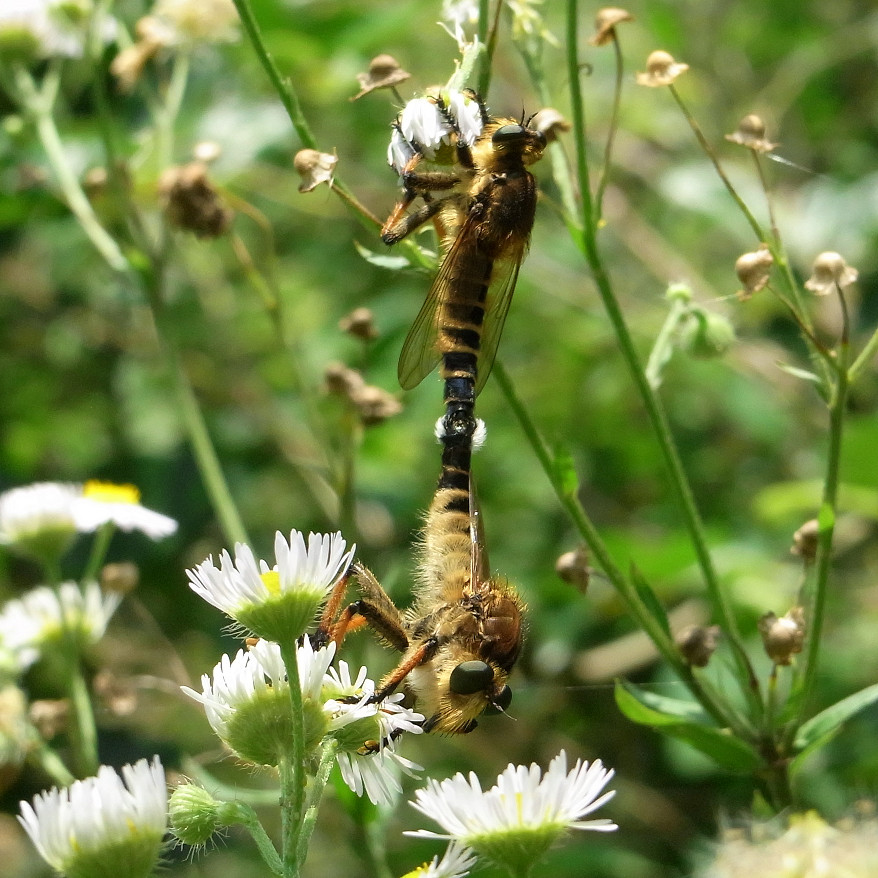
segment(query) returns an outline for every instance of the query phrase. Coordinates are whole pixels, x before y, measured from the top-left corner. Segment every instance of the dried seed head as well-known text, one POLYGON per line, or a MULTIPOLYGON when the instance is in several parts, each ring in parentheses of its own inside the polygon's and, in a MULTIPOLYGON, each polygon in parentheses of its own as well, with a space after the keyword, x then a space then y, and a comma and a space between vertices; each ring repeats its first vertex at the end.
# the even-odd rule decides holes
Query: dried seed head
POLYGON ((370 385, 365 385, 359 389, 349 394, 350 399, 358 411, 363 422, 364 426, 372 426, 380 423, 389 418, 398 414, 402 411, 402 406, 396 397, 379 387, 370 385))
POLYGON ((360 92, 349 100, 356 100, 377 89, 393 87, 410 78, 411 74, 402 69, 394 57, 388 54, 382 54, 373 58, 370 63, 368 72, 356 74, 361 88, 360 92))
POLYGON ((158 51, 171 43, 173 39, 166 26, 153 16, 143 16, 136 24, 137 41, 121 50, 111 63, 110 70, 117 80, 121 91, 130 93, 139 80, 147 62, 156 55, 158 51))
POLYGON ((765 650, 770 659, 777 665, 791 665, 793 655, 802 651, 805 631, 804 612, 801 607, 795 606, 784 616, 779 618, 772 612, 765 614, 759 621, 758 626, 765 650))
POLYGON ((163 172, 159 181, 159 192, 168 222, 173 226, 194 232, 198 237, 217 237, 227 232, 233 217, 232 211, 225 206, 218 192, 208 178, 206 166, 198 161, 181 166, 173 166, 163 172))
POLYGON ((68 728, 70 713, 70 702, 66 699, 43 699, 33 701, 28 710, 28 717, 43 739, 47 741, 51 740, 68 728))
POLYGON ((767 285, 773 263, 773 257, 767 246, 763 244, 757 251, 746 253, 739 257, 735 264, 735 270, 739 280, 744 287, 736 292, 739 300, 744 301, 750 299, 753 294, 761 290, 767 285))
POLYGON ((817 256, 812 267, 812 275, 805 283, 805 287, 810 290, 816 295, 828 295, 839 290, 843 289, 856 281, 858 277, 858 270, 848 265, 845 260, 838 252, 826 251, 817 256))
POLYGON ((712 655, 717 648, 722 631, 718 625, 708 626, 690 625, 681 630, 676 637, 676 644, 685 662, 693 667, 706 667, 712 655))
POLYGON ((590 582, 591 571, 587 550, 585 546, 579 546, 575 550, 564 553, 557 559, 555 567, 556 572, 563 581, 574 586, 584 594, 590 582))
POLYGON ((616 39, 615 26, 620 23, 634 20, 634 16, 622 8, 604 7, 597 12, 595 20, 595 33, 589 40, 589 44, 596 46, 602 46, 616 39))
POLYGON ((793 544, 790 550, 791 554, 798 555, 807 563, 813 563, 815 560, 818 546, 819 526, 817 519, 811 519, 803 524, 793 535, 793 544))
POLYGON ((678 62, 668 53, 660 49, 651 53, 648 57, 646 67, 646 72, 637 72, 636 77, 637 83, 649 87, 659 87, 672 84, 676 78, 690 68, 686 63, 678 62))
POLYGON ((334 168, 338 161, 338 157, 332 154, 322 153, 312 149, 299 150, 294 159, 294 167, 302 178, 302 182, 299 187, 299 192, 310 192, 321 183, 326 182, 331 186, 334 168))
POLYGON ((537 112, 531 120, 530 125, 544 135, 547 143, 554 142, 560 134, 571 130, 571 124, 560 112, 553 108, 544 108, 537 112))
POLYGON ((324 377, 327 391, 330 393, 349 397, 360 390, 366 385, 362 376, 358 371, 338 362, 334 362, 327 365, 324 371, 324 377))
POLYGON ((757 152, 765 153, 770 152, 777 147, 778 143, 772 143, 765 138, 765 125, 761 117, 755 114, 749 114, 741 119, 735 132, 725 135, 726 140, 757 152))
POLYGON ((374 323, 374 317, 371 309, 360 307, 341 319, 338 326, 342 331, 365 341, 370 341, 378 338, 380 334, 374 323))

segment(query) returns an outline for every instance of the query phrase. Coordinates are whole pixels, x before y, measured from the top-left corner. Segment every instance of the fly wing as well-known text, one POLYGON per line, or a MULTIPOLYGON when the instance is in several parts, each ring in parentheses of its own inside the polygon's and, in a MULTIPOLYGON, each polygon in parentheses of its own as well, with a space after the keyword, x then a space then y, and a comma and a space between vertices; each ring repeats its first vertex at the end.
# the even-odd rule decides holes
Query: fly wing
POLYGON ((492 367, 512 299, 520 267, 526 248, 524 241, 495 265, 487 298, 478 364, 478 372, 475 390, 477 394, 482 390, 492 367))
POLYGON ((454 292, 451 286, 456 264, 470 248, 476 219, 472 211, 463 223, 454 241, 445 256, 428 294, 404 342, 398 365, 398 377, 401 387, 406 390, 413 389, 435 368, 441 357, 437 344, 439 321, 443 306, 454 292))
POLYGON ((470 473, 469 488, 471 559, 471 586, 474 591, 479 591, 483 583, 487 583, 490 577, 490 569, 487 554, 483 523, 475 489, 475 483, 470 473))

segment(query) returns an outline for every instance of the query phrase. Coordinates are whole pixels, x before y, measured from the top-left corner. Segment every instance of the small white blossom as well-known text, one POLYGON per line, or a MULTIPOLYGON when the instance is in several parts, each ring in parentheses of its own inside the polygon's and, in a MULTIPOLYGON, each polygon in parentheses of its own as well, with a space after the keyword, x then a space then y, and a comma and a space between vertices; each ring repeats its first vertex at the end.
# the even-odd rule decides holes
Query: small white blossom
POLYGON ((114 593, 104 593, 95 582, 87 583, 83 589, 73 582, 64 582, 56 589, 43 586, 35 588, 21 598, 7 602, 0 612, 0 642, 9 650, 16 652, 36 649, 40 651, 69 639, 81 649, 97 642, 103 635, 107 624, 120 603, 122 595, 114 593))
POLYGON ((313 620, 320 605, 351 563, 355 552, 355 546, 346 552, 346 543, 339 532, 332 535, 309 534, 307 547, 302 533, 293 529, 288 540, 278 531, 275 537, 275 563, 272 567, 264 560, 257 561, 250 547, 241 543, 236 543, 234 562, 226 549, 221 552, 219 569, 211 557, 195 568, 187 571, 191 589, 204 599, 261 637, 276 642, 294 640, 301 636, 313 620))
POLYGON ((452 127, 442 113, 435 99, 426 96, 409 101, 402 110, 399 119, 399 130, 404 138, 429 159, 434 158, 437 147, 450 142, 452 127))
POLYGON ((239 37, 239 18, 232 0, 157 0, 151 14, 168 29, 169 35, 168 43, 176 44, 223 43, 236 41, 239 37))
POLYGON ((471 772, 468 779, 459 773, 441 782, 429 779, 426 787, 417 791, 412 806, 439 824, 445 832, 439 833, 423 830, 405 832, 412 836, 457 840, 470 847, 478 854, 501 865, 528 860, 533 864, 566 829, 612 831, 618 827, 608 819, 582 820, 613 797, 614 791, 600 794, 615 772, 605 769, 599 760, 591 764, 578 760, 568 773, 566 753, 562 750, 552 761, 545 773, 533 762, 529 767, 509 765, 499 777, 496 785, 484 792, 476 775, 471 772))
POLYGON ((176 521, 139 504, 139 491, 133 486, 90 481, 83 484, 44 482, 11 489, 0 494, 0 544, 26 546, 48 540, 67 541, 76 533, 90 533, 110 522, 124 531, 140 530, 152 539, 158 539, 174 533, 177 527, 176 521))
POLYGON ((470 850, 457 842, 451 842, 440 860, 438 856, 434 856, 430 862, 426 863, 406 874, 403 878, 463 878, 468 875, 476 862, 476 858, 470 850))
POLYGON ((57 871, 69 875, 84 875, 107 878, 124 875, 128 878, 144 878, 151 873, 157 861, 167 822, 167 795, 163 768, 157 756, 149 763, 144 759, 121 768, 121 776, 108 766, 101 766, 96 777, 74 782, 69 788, 40 793, 33 800, 33 805, 22 800, 19 820, 43 858, 57 871))
MULTIPOLYGON (((89 18, 93 10, 92 0, 4 0, 0 5, 0 46, 11 50, 13 40, 27 39, 31 44, 30 49, 35 57, 82 57, 89 18)), ((116 33, 116 21, 105 15, 98 33, 104 42, 113 41, 116 33)))

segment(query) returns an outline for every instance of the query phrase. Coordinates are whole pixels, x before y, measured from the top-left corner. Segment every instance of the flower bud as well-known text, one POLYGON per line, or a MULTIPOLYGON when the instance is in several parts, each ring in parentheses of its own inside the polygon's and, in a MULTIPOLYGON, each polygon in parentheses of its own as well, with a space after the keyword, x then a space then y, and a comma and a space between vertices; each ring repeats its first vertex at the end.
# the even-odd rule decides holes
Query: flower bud
POLYGON ((725 135, 726 140, 757 152, 771 152, 778 144, 770 142, 765 137, 765 125, 761 117, 755 114, 749 114, 741 119, 735 132, 725 135))
POLYGON ((602 46, 616 39, 615 26, 620 23, 634 20, 634 16, 624 9, 611 7, 605 7, 597 11, 595 22, 595 32, 589 40, 589 44, 595 46, 602 46))
POLYGON ((668 52, 657 50, 648 55, 646 72, 637 72, 636 77, 637 83, 648 87, 659 87, 672 84, 676 78, 689 69, 689 65, 675 60, 668 52))
POLYGON ((765 650, 770 659, 777 665, 791 665, 793 655, 802 651, 805 633, 804 612, 801 607, 795 606, 784 616, 779 618, 772 612, 765 614, 759 621, 758 626, 765 650))
POLYGON ((702 359, 707 359, 723 355, 731 346, 736 339, 734 328, 731 323, 725 316, 702 310, 694 307, 690 312, 690 318, 683 331, 683 347, 691 356, 702 359))
POLYGON ((816 295, 828 295, 839 290, 843 289, 856 281, 858 277, 858 270, 847 265, 845 260, 838 252, 828 251, 820 254, 815 260, 812 267, 812 276, 803 284, 816 295))
POLYGON ((721 634, 720 626, 708 626, 690 625, 680 631, 676 638, 676 644, 684 660, 688 664, 695 667, 706 667, 712 655, 717 648, 721 634))
POLYGON ((759 291, 767 285, 773 263, 773 257, 767 246, 763 245, 756 251, 746 253, 739 257, 735 264, 736 275, 744 287, 736 292, 740 301, 747 301, 754 293, 759 291))
POLYGON ((171 831, 179 841, 192 846, 204 845, 222 825, 218 817, 220 803, 203 788, 187 782, 177 787, 170 796, 169 805, 169 822, 171 831))

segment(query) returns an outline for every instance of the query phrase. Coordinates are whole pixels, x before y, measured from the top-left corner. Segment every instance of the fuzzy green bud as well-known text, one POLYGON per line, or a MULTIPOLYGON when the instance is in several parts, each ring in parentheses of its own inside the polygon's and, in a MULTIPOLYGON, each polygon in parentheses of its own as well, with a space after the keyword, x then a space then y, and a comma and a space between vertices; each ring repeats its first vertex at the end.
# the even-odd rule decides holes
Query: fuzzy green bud
POLYGON ((691 289, 686 283, 670 283, 665 293, 665 298, 670 301, 678 301, 686 303, 691 302, 693 294, 691 289))
POLYGON ((191 784, 183 784, 172 792, 169 803, 169 819, 171 831, 179 841, 192 846, 204 845, 222 825, 218 818, 220 803, 204 788, 191 784))
POLYGON ((721 315, 699 309, 693 308, 690 313, 690 319, 683 332, 683 347, 693 357, 705 359, 721 356, 729 349, 736 339, 734 328, 728 319, 721 315))

